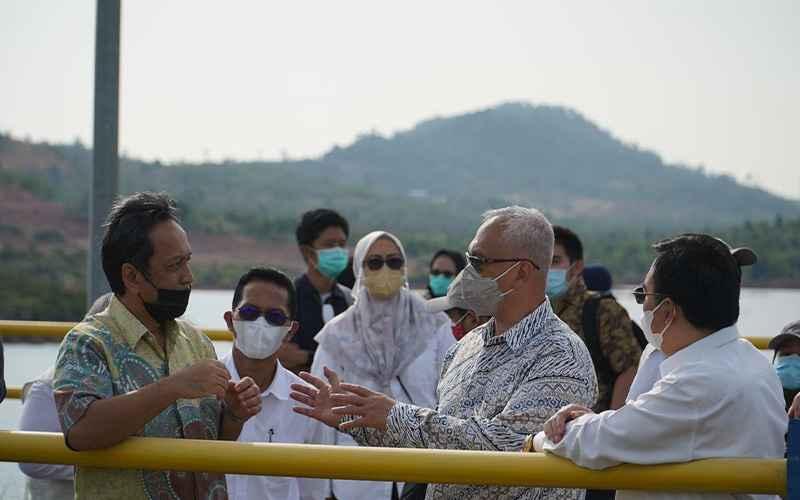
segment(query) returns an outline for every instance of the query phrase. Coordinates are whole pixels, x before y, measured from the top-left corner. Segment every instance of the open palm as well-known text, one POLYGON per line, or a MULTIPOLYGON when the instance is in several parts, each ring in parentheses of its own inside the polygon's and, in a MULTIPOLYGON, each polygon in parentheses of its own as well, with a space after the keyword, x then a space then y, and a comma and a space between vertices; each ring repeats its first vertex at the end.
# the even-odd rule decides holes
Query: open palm
POLYGON ((295 412, 315 419, 331 427, 337 428, 341 415, 333 413, 333 405, 330 394, 340 392, 340 382, 337 373, 325 366, 324 373, 329 382, 306 372, 302 372, 298 375, 311 386, 292 384, 290 398, 306 406, 292 408, 295 412))

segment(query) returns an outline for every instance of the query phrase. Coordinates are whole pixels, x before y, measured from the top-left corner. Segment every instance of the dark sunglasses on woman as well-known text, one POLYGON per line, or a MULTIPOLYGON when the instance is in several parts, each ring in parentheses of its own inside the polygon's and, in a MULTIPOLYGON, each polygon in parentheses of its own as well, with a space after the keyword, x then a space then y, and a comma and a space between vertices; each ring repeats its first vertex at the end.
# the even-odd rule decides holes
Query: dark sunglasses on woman
POLYGON ((365 262, 366 266, 373 271, 379 271, 384 265, 393 270, 397 270, 402 269, 405 263, 403 258, 401 257, 392 256, 384 259, 382 256, 371 256, 365 262))

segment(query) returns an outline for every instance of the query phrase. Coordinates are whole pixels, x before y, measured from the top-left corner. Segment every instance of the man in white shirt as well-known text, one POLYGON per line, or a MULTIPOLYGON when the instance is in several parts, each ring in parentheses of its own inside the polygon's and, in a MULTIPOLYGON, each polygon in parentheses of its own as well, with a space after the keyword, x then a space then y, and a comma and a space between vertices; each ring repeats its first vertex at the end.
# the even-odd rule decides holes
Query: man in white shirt
MULTIPOLYGON (((273 269, 254 268, 241 277, 235 290, 231 311, 224 313, 224 318, 234 337, 234 347, 231 353, 222 359, 234 383, 244 377, 250 376, 260 388, 262 403, 261 411, 244 423, 238 442, 313 443, 314 426, 312 421, 292 411, 293 403, 289 397, 291 384, 303 384, 302 380, 280 364, 276 353, 298 329, 297 322, 293 320, 296 308, 296 295, 293 283, 285 274, 273 269)), ((258 499, 275 500, 321 499, 324 484, 323 480, 311 479, 230 474, 226 476, 229 496, 232 500, 258 499)))
MULTIPOLYGON (((546 451, 566 458, 585 468, 602 469, 622 463, 649 464, 684 462, 706 458, 781 458, 784 454, 784 436, 787 424, 781 385, 767 358, 740 336, 736 326, 739 314, 740 266, 756 261, 752 251, 733 250, 720 240, 706 235, 688 234, 657 243, 654 247, 658 254, 641 287, 634 292, 638 303, 643 304, 642 328, 651 344, 666 356, 658 368, 660 376, 653 387, 619 409, 595 414, 587 408, 576 405, 565 406, 545 423, 544 430, 526 441, 537 451, 546 451)), ((733 494, 667 493, 644 491, 618 491, 617 499, 636 498, 734 498, 733 494)))

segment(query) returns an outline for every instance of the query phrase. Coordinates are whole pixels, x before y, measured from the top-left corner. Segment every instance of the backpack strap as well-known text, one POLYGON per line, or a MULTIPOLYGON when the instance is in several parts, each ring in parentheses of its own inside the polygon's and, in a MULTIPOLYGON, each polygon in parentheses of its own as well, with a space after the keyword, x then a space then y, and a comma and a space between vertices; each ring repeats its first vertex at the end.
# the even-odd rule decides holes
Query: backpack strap
POLYGON ((600 301, 607 299, 614 299, 610 292, 593 296, 584 302, 582 313, 582 317, 583 337, 594 363, 596 370, 602 368, 605 372, 610 373, 611 369, 610 363, 603 354, 600 344, 598 329, 598 312, 600 301))

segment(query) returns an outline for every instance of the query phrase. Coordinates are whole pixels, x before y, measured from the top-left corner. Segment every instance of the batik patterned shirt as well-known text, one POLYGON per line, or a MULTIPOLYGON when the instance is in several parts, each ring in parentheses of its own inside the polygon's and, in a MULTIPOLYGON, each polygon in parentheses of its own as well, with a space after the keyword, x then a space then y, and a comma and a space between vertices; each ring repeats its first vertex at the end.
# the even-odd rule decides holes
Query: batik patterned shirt
MULTIPOLYGON (((610 409, 615 381, 620 374, 631 368, 637 368, 642 352, 641 347, 633 331, 630 317, 624 307, 612 299, 603 299, 598 303, 596 334, 600 352, 593 354, 607 361, 595 367, 597 372, 599 393, 597 402, 593 409, 598 413, 610 409)), ((553 300, 553 310, 578 336, 585 340, 583 325, 583 311, 585 302, 599 294, 589 291, 581 277, 563 296, 553 300)))
MULTIPOLYGON (((204 334, 183 321, 168 322, 165 329, 166 353, 147 328, 115 297, 105 311, 85 319, 71 330, 62 342, 56 363, 54 382, 54 394, 62 429, 66 435, 94 401, 132 392, 202 360, 217 359, 213 345, 204 334)), ((75 478, 75 498, 98 499, 223 499, 228 498, 224 474, 91 468, 78 466, 75 478)), ((136 436, 217 440, 221 419, 221 405, 214 396, 189 400, 179 399, 146 424, 136 436)))
MULTIPOLYGON (((386 432, 357 429, 349 431, 361 445, 444 449, 503 451, 519 452, 527 434, 543 429, 544 422, 563 406, 574 403, 592 407, 597 394, 597 385, 592 361, 584 344, 552 311, 546 299, 542 305, 503 334, 495 337, 493 320, 475 329, 452 347, 446 356, 437 390, 438 406, 435 410, 398 402, 389 413, 386 432)), ((431 484, 428 488, 426 499, 580 499, 585 490, 431 484)))

